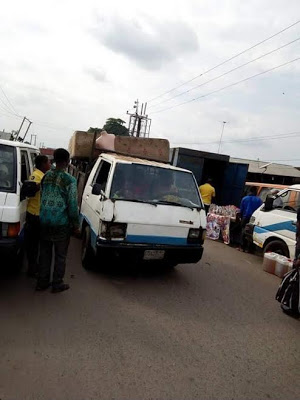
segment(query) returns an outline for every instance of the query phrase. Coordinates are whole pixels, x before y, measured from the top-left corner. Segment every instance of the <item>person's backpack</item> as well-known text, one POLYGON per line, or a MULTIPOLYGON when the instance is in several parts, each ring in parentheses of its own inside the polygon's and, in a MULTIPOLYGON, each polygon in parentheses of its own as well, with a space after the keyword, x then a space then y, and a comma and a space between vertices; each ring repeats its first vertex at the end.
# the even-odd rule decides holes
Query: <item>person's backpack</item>
POLYGON ((282 310, 289 315, 294 316, 300 316, 300 293, 299 284, 300 286, 299 277, 299 267, 296 267, 287 273, 283 278, 276 295, 276 300, 280 302, 282 310))

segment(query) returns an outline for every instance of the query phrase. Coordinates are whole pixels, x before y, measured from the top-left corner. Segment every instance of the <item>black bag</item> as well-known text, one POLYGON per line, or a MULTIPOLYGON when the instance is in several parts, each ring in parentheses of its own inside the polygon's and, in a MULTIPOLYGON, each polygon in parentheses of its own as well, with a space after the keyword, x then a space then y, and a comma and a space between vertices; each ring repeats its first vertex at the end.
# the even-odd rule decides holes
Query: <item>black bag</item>
POLYGON ((276 300, 280 302, 282 310, 286 313, 293 316, 300 316, 300 297, 299 299, 300 294, 299 285, 300 285, 299 278, 299 267, 296 267, 287 273, 283 278, 276 295, 276 300))

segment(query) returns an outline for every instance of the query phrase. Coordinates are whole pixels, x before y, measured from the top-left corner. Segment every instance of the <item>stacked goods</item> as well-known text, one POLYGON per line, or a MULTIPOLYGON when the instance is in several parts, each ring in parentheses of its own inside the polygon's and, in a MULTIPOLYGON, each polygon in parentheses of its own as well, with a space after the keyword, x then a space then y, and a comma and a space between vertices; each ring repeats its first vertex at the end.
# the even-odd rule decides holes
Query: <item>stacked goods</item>
POLYGON ((291 269, 292 262, 293 261, 284 256, 278 256, 276 263, 275 270, 275 275, 276 275, 281 278, 291 269))
POLYGON ((293 268, 293 264, 292 260, 284 256, 282 256, 276 253, 271 252, 269 253, 265 253, 264 255, 263 266, 263 270, 269 273, 274 274, 281 278, 289 271, 293 268))
MULTIPOLYGON (((104 131, 97 134, 95 146, 95 151, 110 151, 129 156, 142 158, 155 161, 164 162, 169 162, 169 144, 168 140, 162 139, 157 139, 141 138, 121 136, 115 136, 104 131)), ((86 158, 91 156, 94 137, 94 134, 80 131, 76 131, 71 138, 69 145, 69 150, 72 158, 86 158)))
POLYGON ((213 204, 211 204, 209 209, 209 213, 225 216, 234 219, 236 218, 236 214, 240 211, 239 210, 235 205, 220 206, 213 204))
MULTIPOLYGON (((71 158, 76 159, 89 158, 91 155, 94 137, 94 133, 90 133, 83 131, 75 131, 69 142, 69 150, 71 158)), ((101 133, 97 133, 97 137, 98 137, 102 134, 101 133)))
POLYGON ((264 254, 263 265, 263 270, 269 273, 274 274, 275 272, 275 270, 277 259, 279 255, 277 253, 269 252, 271 253, 266 253, 264 254))

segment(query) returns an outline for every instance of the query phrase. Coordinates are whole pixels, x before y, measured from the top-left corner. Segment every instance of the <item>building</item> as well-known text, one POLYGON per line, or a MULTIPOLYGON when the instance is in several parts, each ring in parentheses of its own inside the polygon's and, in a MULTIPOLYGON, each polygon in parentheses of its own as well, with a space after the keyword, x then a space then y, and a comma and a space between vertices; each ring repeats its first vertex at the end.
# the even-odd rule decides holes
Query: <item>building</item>
POLYGON ((53 159, 53 155, 55 150, 54 148, 49 148, 43 147, 41 148, 40 149, 40 153, 41 155, 45 155, 51 160, 53 159))
POLYGON ((244 164, 249 164, 247 178, 247 182, 259 182, 289 185, 300 183, 300 170, 294 166, 288 165, 269 162, 268 161, 252 160, 236 158, 231 157, 229 161, 233 163, 244 164))
POLYGON ((5 132, 4 128, 1 132, 0 130, 0 139, 6 140, 10 140, 13 134, 13 132, 5 132))

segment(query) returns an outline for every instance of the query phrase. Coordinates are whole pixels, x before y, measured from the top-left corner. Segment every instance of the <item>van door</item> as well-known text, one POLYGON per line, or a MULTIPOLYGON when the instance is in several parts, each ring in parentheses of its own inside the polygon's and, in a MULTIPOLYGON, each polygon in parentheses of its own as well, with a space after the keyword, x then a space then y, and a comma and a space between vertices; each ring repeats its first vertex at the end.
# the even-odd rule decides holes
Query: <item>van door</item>
POLYGON ((106 195, 107 188, 107 184, 109 176, 111 169, 111 163, 101 159, 96 170, 94 174, 92 170, 90 178, 89 178, 83 195, 82 210, 82 214, 86 219, 91 229, 91 233, 92 245, 94 244, 97 236, 99 232, 99 225, 103 211, 103 206, 104 200, 101 195, 97 194, 93 194, 93 189, 94 185, 98 185, 98 189, 102 190, 106 195))
POLYGON ((282 239, 289 247, 294 244, 296 237, 296 230, 297 210, 300 205, 300 191, 288 189, 276 197, 273 205, 274 209, 268 212, 261 210, 255 223, 254 235, 253 237, 255 243, 262 247, 265 241, 272 236, 282 239))
MULTIPOLYGON (((28 151, 25 149, 20 149, 20 162, 21 160, 20 166, 21 170, 20 173, 21 181, 19 184, 21 190, 22 185, 29 177, 32 171, 30 165, 28 151)), ((25 198, 24 200, 20 201, 20 224, 21 230, 24 225, 26 217, 27 201, 25 198)))

